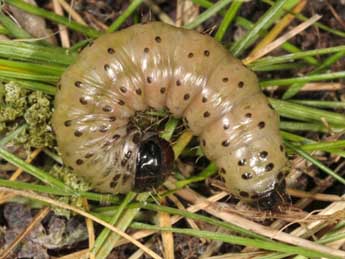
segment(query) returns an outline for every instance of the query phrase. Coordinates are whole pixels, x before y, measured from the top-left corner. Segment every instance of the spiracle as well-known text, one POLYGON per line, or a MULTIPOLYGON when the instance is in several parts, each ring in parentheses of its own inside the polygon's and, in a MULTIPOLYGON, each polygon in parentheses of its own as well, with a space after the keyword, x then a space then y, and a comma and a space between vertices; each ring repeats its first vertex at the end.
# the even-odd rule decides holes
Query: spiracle
POLYGON ((81 52, 76 62, 65 71, 60 80, 60 87, 56 96, 53 122, 58 144, 64 163, 73 168, 76 173, 86 178, 99 192, 120 193, 147 190, 162 183, 169 174, 174 159, 172 150, 168 142, 151 133, 142 134, 137 131, 129 129, 129 120, 138 111, 167 108, 173 116, 184 119, 188 127, 200 140, 201 147, 205 155, 218 166, 220 175, 224 178, 226 187, 234 195, 245 201, 258 204, 264 208, 271 208, 280 202, 285 188, 285 176, 288 171, 286 156, 279 130, 279 118, 259 88, 257 77, 238 60, 230 55, 228 51, 211 37, 194 31, 175 27, 159 22, 135 25, 123 30, 101 36, 81 52))

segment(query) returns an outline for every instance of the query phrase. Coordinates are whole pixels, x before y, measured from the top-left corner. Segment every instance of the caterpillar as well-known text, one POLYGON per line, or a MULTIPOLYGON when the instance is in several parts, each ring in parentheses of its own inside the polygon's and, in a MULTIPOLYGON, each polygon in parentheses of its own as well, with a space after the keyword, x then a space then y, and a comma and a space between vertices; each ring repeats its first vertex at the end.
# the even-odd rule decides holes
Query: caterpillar
POLYGON ((192 30, 179 28, 159 22, 134 25, 124 30, 103 35, 81 51, 77 59, 63 74, 58 84, 53 117, 53 126, 63 161, 77 173, 87 179, 97 191, 109 193, 125 193, 131 190, 140 192, 160 185, 168 176, 173 164, 174 156, 170 144, 151 132, 143 133, 130 127, 129 122, 136 112, 150 108, 157 109, 167 108, 172 116, 183 119, 187 127, 199 138, 201 147, 206 157, 216 164, 228 190, 235 196, 246 202, 257 204, 263 208, 272 208, 281 202, 285 187, 285 177, 288 171, 287 161, 279 130, 279 117, 260 90, 256 75, 248 69, 237 59, 231 56, 225 48, 211 37, 192 30))

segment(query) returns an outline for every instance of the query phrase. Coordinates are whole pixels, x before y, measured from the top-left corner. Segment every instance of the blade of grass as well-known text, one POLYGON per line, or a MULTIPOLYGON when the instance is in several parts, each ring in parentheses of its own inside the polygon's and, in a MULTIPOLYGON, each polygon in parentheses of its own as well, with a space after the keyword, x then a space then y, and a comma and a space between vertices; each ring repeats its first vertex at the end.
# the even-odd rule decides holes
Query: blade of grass
POLYGON ((20 133, 27 128, 27 125, 25 124, 20 126, 12 132, 8 134, 0 139, 0 147, 3 146, 4 146, 12 140, 16 138, 20 133))
POLYGON ((344 126, 345 124, 345 115, 333 112, 326 111, 314 108, 308 107, 302 105, 276 99, 269 98, 269 101, 272 105, 282 116, 299 120, 308 121, 322 121, 323 118, 329 123, 333 125, 344 126))
POLYGON ((251 68, 256 67, 268 65, 279 64, 286 62, 293 62, 297 59, 299 59, 310 56, 316 56, 334 53, 335 52, 340 52, 345 51, 345 45, 341 45, 341 46, 332 47, 319 49, 302 51, 285 55, 283 55, 275 57, 268 57, 262 58, 256 61, 249 65, 251 68))
MULTIPOLYGON (((345 131, 345 126, 340 127, 338 126, 331 125, 328 127, 321 123, 307 123, 292 121, 281 121, 280 124, 280 129, 292 131, 302 131, 317 132, 321 132, 325 133, 334 132, 340 133, 345 131)), ((281 113, 281 116, 290 118, 294 119, 293 115, 291 114, 281 113)))
POLYGON ((25 39, 32 38, 32 36, 24 30, 23 29, 19 27, 7 16, 1 11, 0 12, 0 22, 6 29, 9 35, 15 38, 21 39, 25 39))
POLYGON ((266 80, 262 81, 259 83, 261 87, 275 86, 279 86, 288 85, 295 83, 303 83, 319 81, 325 80, 329 80, 341 78, 345 78, 345 71, 340 71, 342 72, 337 72, 320 74, 310 75, 292 78, 280 79, 266 80))
POLYGON ((37 7, 20 0, 4 0, 5 3, 9 4, 29 13, 43 17, 53 22, 64 25, 69 28, 82 33, 87 36, 95 38, 96 37, 100 36, 102 33, 91 28, 80 24, 69 19, 63 16, 58 15, 53 12, 48 11, 42 8, 37 7))
MULTIPOLYGON (((316 68, 311 72, 307 74, 309 75, 314 75, 325 70, 335 63, 345 55, 345 52, 343 51, 334 54, 326 59, 323 63, 316 68)), ((284 99, 288 99, 296 95, 299 91, 304 85, 304 83, 298 83, 291 85, 284 94, 282 98, 284 99)))
POLYGON ((56 87, 50 85, 37 82, 25 80, 21 80, 15 79, 17 80, 13 80, 10 78, 4 77, 0 77, 0 81, 1 80, 8 82, 12 81, 16 83, 17 83, 18 86, 27 89, 37 91, 41 91, 47 94, 51 95, 55 95, 56 93, 56 87))
POLYGON ((301 149, 287 142, 285 142, 285 145, 307 160, 320 169, 326 173, 330 175, 343 184, 345 184, 345 179, 340 176, 332 170, 327 167, 317 160, 301 149))
POLYGON ((59 180, 53 177, 46 172, 32 165, 27 163, 13 154, 5 150, 4 148, 0 147, 0 156, 7 161, 12 164, 20 168, 43 182, 51 185, 61 189, 62 190, 68 192, 73 193, 73 190, 69 187, 59 180))
POLYGON ((282 14, 282 10, 288 6, 291 8, 297 3, 297 1, 279 0, 270 8, 270 9, 263 14, 255 24, 253 28, 249 30, 247 34, 240 40, 233 45, 231 49, 231 51, 236 57, 243 53, 250 45, 254 43, 260 33, 263 29, 266 29, 279 18, 282 14))
MULTIPOLYGON (((108 237, 107 242, 102 245, 98 250, 98 251, 95 255, 97 259, 105 259, 113 249, 113 248, 120 238, 120 237, 122 237, 115 233, 111 233, 108 237)), ((132 222, 134 218, 137 214, 139 212, 140 208, 133 208, 131 209, 127 209, 123 214, 123 215, 119 221, 117 222, 116 227, 117 228, 122 231, 125 231, 132 222)), ((148 193, 140 193, 137 198, 138 201, 144 201, 148 198, 150 194, 148 193)))
POLYGON ((59 80, 59 76, 53 75, 46 75, 38 73, 32 73, 20 72, 1 70, 0 68, 0 78, 9 78, 15 80, 20 79, 37 81, 40 82, 55 83, 59 80))
MULTIPOLYGON (((126 195, 126 196, 121 203, 108 223, 112 224, 112 225, 116 224, 126 208, 127 208, 128 204, 135 198, 136 194, 132 192, 131 192, 126 195)), ((111 233, 110 229, 104 228, 97 238, 95 242, 94 246, 91 251, 91 252, 95 257, 101 247, 106 243, 108 237, 111 233)))
POLYGON ((7 58, 13 60, 19 60, 31 62, 39 61, 40 62, 44 62, 49 64, 54 63, 64 65, 69 65, 75 61, 76 55, 75 53, 68 53, 68 50, 60 48, 54 47, 42 46, 29 43, 13 41, 0 41, 0 57, 7 58))
POLYGON ((142 4, 143 0, 133 0, 125 11, 111 24, 107 31, 110 32, 116 31, 127 19, 138 7, 142 4))
POLYGON ((31 63, 27 62, 13 61, 5 59, 0 59, 0 66, 5 68, 8 67, 8 70, 17 69, 18 69, 25 72, 31 72, 35 73, 52 75, 59 76, 63 73, 66 68, 64 67, 55 65, 47 64, 41 65, 43 64, 31 63))
POLYGON ((231 23, 234 19, 238 11, 243 3, 242 1, 233 1, 230 6, 225 15, 216 33, 214 38, 218 41, 222 41, 224 35, 229 27, 230 27, 231 23))
MULTIPOLYGON (((248 30, 252 29, 254 26, 254 24, 248 20, 242 17, 238 16, 235 21, 237 25, 238 25, 248 30)), ((301 49, 298 48, 292 44, 288 42, 286 42, 280 47, 285 50, 291 53, 301 52, 301 49)), ((320 62, 313 57, 309 56, 303 58, 305 61, 306 62, 311 65, 316 65, 320 62)), ((261 32, 260 35, 261 37, 261 32)), ((263 32, 265 32, 264 30, 263 32)))
POLYGON ((191 22, 187 24, 186 23, 183 27, 187 29, 193 29, 195 28, 211 17, 215 15, 233 0, 220 0, 202 13, 191 22))
POLYGON ((320 257, 325 256, 330 259, 340 259, 341 256, 332 255, 327 253, 311 250, 301 247, 292 246, 272 241, 267 241, 255 239, 245 238, 236 236, 213 232, 190 229, 177 228, 163 227, 141 223, 134 223, 130 226, 135 229, 140 229, 164 231, 171 231, 175 233, 179 233, 202 238, 221 241, 226 243, 233 244, 255 247, 268 250, 285 252, 289 253, 305 255, 311 257, 320 257))
POLYGON ((309 100, 304 100, 290 99, 289 101, 294 103, 301 104, 314 107, 322 108, 343 109, 345 108, 345 102, 341 101, 327 101, 309 100))

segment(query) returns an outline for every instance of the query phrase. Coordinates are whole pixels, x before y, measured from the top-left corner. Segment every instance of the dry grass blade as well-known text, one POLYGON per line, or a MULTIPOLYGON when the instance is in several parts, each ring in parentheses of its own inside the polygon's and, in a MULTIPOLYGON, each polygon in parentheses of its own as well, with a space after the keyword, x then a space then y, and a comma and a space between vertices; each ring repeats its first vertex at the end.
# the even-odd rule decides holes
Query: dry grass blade
POLYGON ((287 41, 291 38, 303 31, 308 27, 310 26, 320 19, 322 17, 319 15, 314 15, 314 16, 297 26, 296 27, 266 46, 259 51, 253 55, 248 56, 248 57, 243 60, 243 63, 247 65, 260 58, 277 48, 287 41))
MULTIPOLYGON (((325 253, 340 257, 345 257, 345 252, 340 250, 332 249, 322 245, 317 244, 308 240, 303 239, 280 231, 269 228, 254 222, 246 219, 235 214, 224 211, 221 206, 217 206, 217 203, 209 203, 209 207, 208 205, 204 210, 208 213, 227 222, 231 222, 231 223, 246 229, 270 238, 273 238, 279 241, 290 244, 325 253)), ((185 189, 179 190, 175 193, 185 200, 189 202, 194 203, 200 200, 208 201, 204 197, 190 189, 186 188, 185 189)), ((171 182, 169 185, 169 189, 175 189, 175 184, 171 182)))
POLYGON ((306 198, 315 200, 332 202, 339 201, 345 201, 345 198, 337 195, 326 194, 320 193, 314 193, 306 192, 294 189, 288 188, 287 191, 289 195, 301 198, 306 198))
MULTIPOLYGON (((59 33, 61 41, 61 45, 66 48, 68 48, 70 47, 70 43, 68 34, 67 27, 59 24, 58 26, 59 30, 59 33)), ((59 15, 63 15, 63 11, 59 1, 57 0, 53 0, 53 5, 55 13, 59 15)))
POLYGON ((31 223, 19 234, 16 238, 4 251, 0 256, 0 259, 6 259, 7 257, 23 239, 32 231, 35 226, 39 223, 46 217, 50 210, 47 206, 39 211, 33 219, 31 223))
MULTIPOLYGON (((173 259, 175 258, 174 253, 174 241, 173 234, 172 232, 168 232, 164 231, 161 233, 164 250, 164 258, 167 259, 173 259)), ((160 225, 162 227, 171 227, 171 218, 169 214, 164 212, 158 212, 160 225)), ((164 205, 165 201, 164 198, 161 203, 164 205)))
MULTIPOLYGON (((61 5, 64 9, 69 15, 71 17, 77 22, 83 25, 87 25, 86 23, 79 14, 75 11, 73 9, 70 5, 63 0, 58 0, 61 5)), ((72 3, 74 2, 73 0, 72 3)))
MULTIPOLYGON (((187 208, 187 211, 192 212, 196 212, 203 209, 208 206, 209 206, 209 202, 215 202, 229 195, 225 192, 221 192, 209 197, 206 201, 199 201, 193 205, 187 208)), ((151 235, 157 233, 157 231, 145 230, 141 230, 136 232, 131 236, 136 239, 140 239, 151 235)), ((184 217, 178 216, 173 216, 171 221, 173 225, 184 217)), ((121 239, 117 244, 116 246, 119 246, 128 243, 128 241, 124 239, 121 239)))
MULTIPOLYGON (((90 252, 91 250, 94 246, 95 242, 95 234, 94 225, 92 220, 88 218, 85 219, 87 230, 89 238, 89 248, 90 252)), ((85 210, 89 211, 89 206, 88 202, 86 198, 83 198, 82 203, 83 201, 83 206, 85 209, 85 210)), ((95 255, 92 253, 90 253, 89 256, 90 259, 95 259, 95 255)))
POLYGON ((153 13, 157 15, 161 21, 166 23, 169 24, 174 25, 174 21, 164 12, 161 9, 158 5, 153 2, 155 1, 149 0, 144 0, 144 3, 148 6, 149 6, 153 13))
POLYGON ((193 3, 193 1, 189 0, 177 0, 176 15, 176 24, 174 24, 178 27, 180 27, 193 21, 199 14, 199 6, 193 3))
MULTIPOLYGON (((272 29, 269 33, 267 33, 265 37, 258 43, 248 56, 253 56, 255 55, 262 49, 276 38, 279 34, 281 32, 291 23, 295 17, 295 16, 291 14, 288 14, 280 20, 272 29)), ((305 6, 307 2, 307 0, 302 0, 293 8, 292 12, 295 13, 299 13, 305 6)))
POLYGON ((12 192, 13 194, 32 199, 38 200, 60 208, 66 209, 74 212, 92 220, 108 228, 117 234, 126 239, 135 245, 139 248, 145 251, 147 254, 156 259, 162 259, 160 256, 133 238, 129 235, 119 230, 110 224, 78 208, 52 199, 47 197, 42 196, 33 192, 22 191, 4 187, 0 187, 0 191, 8 192, 12 192))

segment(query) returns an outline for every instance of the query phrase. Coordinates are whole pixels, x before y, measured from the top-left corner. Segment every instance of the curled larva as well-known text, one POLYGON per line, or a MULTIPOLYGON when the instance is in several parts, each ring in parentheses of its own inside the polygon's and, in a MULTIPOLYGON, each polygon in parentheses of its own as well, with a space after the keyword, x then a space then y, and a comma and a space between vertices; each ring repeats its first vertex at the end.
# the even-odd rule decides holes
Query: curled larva
POLYGON ((104 35, 95 41, 81 52, 76 62, 67 69, 61 78, 56 97, 53 125, 64 163, 73 168, 76 173, 84 177, 92 183, 95 189, 102 192, 123 193, 130 190, 141 191, 161 184, 169 173, 173 160, 173 153, 168 143, 155 135, 141 133, 129 128, 129 119, 138 111, 144 111, 149 108, 159 109, 166 107, 174 117, 182 117, 193 133, 199 137, 201 146, 206 156, 216 163, 228 189, 231 193, 245 201, 259 204, 263 208, 273 208, 280 200, 285 188, 285 178, 287 161, 279 132, 279 119, 258 86, 257 77, 230 54, 223 46, 207 35, 157 22, 143 25, 136 25, 121 31, 104 35))

